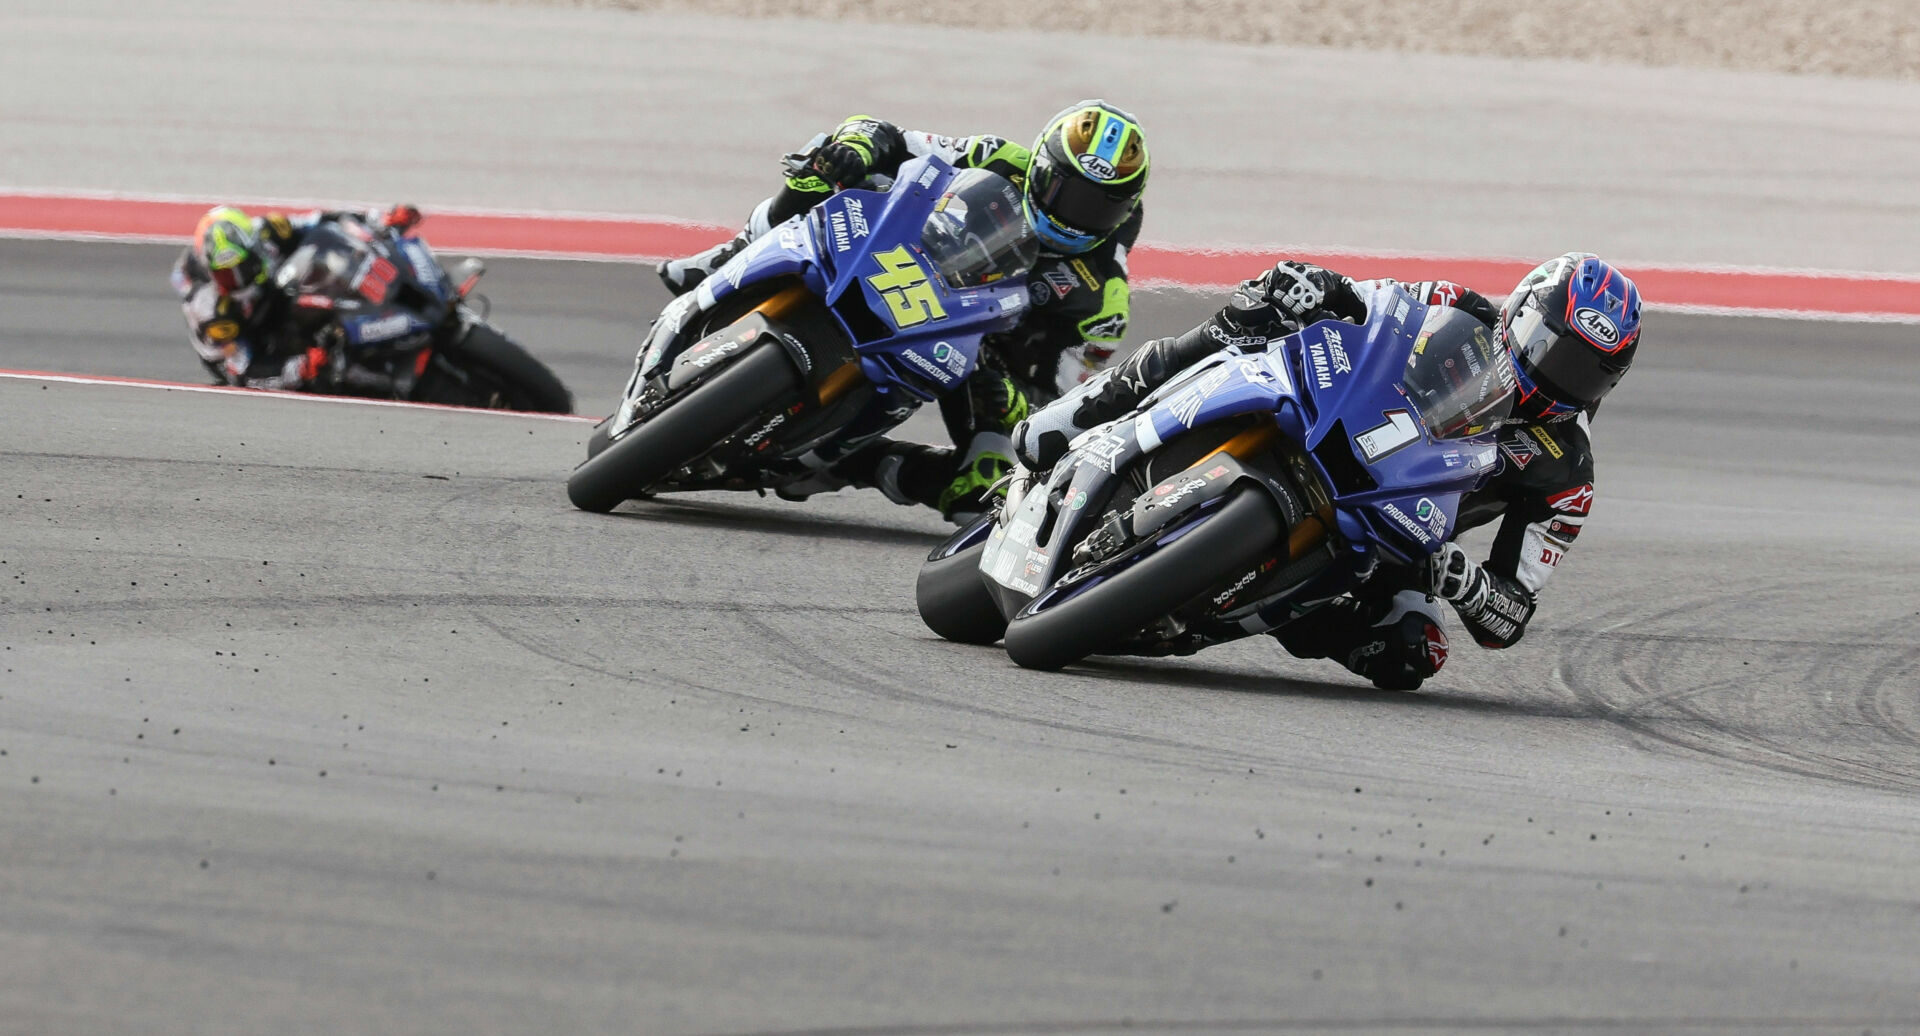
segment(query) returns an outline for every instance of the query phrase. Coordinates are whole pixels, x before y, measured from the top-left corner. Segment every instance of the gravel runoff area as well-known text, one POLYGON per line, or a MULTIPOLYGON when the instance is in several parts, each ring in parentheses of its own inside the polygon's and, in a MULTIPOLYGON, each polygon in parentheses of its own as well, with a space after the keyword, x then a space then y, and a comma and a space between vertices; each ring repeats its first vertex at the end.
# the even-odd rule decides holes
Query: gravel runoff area
POLYGON ((745 17, 791 17, 925 23, 1156 36, 1353 49, 1557 58, 1913 80, 1920 79, 1920 4, 1909 0, 1531 0, 1097 0, 971 0, 963 4, 930 4, 923 0, 490 0, 745 17))

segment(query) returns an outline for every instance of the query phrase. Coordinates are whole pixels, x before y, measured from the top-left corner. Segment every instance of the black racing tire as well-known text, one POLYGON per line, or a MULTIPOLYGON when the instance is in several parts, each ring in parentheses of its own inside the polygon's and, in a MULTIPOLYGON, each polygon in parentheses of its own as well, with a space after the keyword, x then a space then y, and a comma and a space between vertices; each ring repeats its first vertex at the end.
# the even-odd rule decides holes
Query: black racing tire
POLYGON ((1236 573, 1269 557, 1287 529, 1275 502, 1257 487, 1244 487, 1234 490, 1215 514, 1184 536, 1078 596, 1035 613, 1023 612, 1010 621, 1004 636, 1007 654, 1017 665, 1030 669, 1057 670, 1112 646, 1233 577, 1236 573))
POLYGON ((467 383, 460 384, 445 376, 423 384, 419 396, 423 401, 541 413, 572 414, 573 395, 547 366, 518 344, 487 324, 475 323, 459 343, 445 350, 447 360, 467 374, 467 383))
POLYGON ((928 561, 920 568, 916 584, 916 600, 920 617, 930 630, 946 640, 969 644, 989 645, 998 641, 1006 631, 1007 621, 987 587, 979 566, 987 545, 984 541, 947 557, 928 561))
POLYGON ((802 376, 785 349, 776 343, 765 342, 753 348, 673 404, 581 464, 568 478, 568 496, 576 508, 604 514, 626 500, 643 494, 664 477, 693 460, 802 387, 802 376))
POLYGON ((587 444, 587 455, 589 460, 605 450, 610 441, 610 426, 614 417, 610 416, 602 419, 593 426, 587 444))

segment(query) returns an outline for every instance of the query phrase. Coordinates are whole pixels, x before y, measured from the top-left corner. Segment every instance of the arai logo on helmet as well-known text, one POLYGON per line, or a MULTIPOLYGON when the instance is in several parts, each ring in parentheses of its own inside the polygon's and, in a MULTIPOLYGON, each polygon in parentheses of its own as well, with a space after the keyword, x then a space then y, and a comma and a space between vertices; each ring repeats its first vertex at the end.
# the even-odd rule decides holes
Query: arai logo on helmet
POLYGON ((1620 337, 1618 329, 1611 319, 1596 309, 1584 306, 1575 312, 1574 319, 1584 333, 1590 338, 1603 345, 1613 346, 1618 344, 1620 337))
POLYGON ((1088 153, 1077 156, 1077 163, 1087 174, 1097 180, 1106 181, 1113 179, 1116 175, 1117 171, 1111 163, 1095 154, 1088 153))

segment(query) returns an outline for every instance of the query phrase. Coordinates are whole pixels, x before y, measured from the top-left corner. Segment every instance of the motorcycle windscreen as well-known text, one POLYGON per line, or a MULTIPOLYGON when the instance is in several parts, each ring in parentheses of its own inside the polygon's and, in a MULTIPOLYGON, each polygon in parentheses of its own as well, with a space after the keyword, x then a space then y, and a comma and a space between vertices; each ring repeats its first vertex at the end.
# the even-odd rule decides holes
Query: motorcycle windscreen
POLYGON ((1436 306, 1429 308, 1416 337, 1400 387, 1434 439, 1456 439, 1479 434, 1501 426, 1509 418, 1517 381, 1509 354, 1494 341, 1491 329, 1462 310, 1436 306))
POLYGON ((1038 257, 1038 242, 1024 216, 1018 190, 1005 178, 984 169, 967 169, 956 174, 922 227, 921 248, 950 290, 978 287, 1026 274, 1038 257))
POLYGON ((292 253, 276 272, 275 281, 284 290, 298 294, 345 296, 353 294, 351 274, 358 264, 361 253, 336 236, 315 234, 316 239, 303 244, 292 253))

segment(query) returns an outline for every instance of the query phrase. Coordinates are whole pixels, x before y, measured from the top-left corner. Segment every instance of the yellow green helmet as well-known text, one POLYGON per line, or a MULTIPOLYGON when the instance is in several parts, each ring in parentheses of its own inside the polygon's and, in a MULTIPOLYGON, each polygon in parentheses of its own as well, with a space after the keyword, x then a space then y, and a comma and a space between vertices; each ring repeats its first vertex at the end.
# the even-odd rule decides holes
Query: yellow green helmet
POLYGON ((1024 189, 1026 213, 1044 247, 1067 255, 1086 252, 1105 240, 1131 216, 1145 189, 1149 168, 1149 155, 1141 126, 1129 113, 1098 99, 1079 102, 1054 116, 1035 143, 1024 189))
POLYGON ((194 249, 221 293, 227 294, 267 280, 267 262, 252 218, 238 208, 222 206, 212 209, 202 217, 195 231, 194 249))

